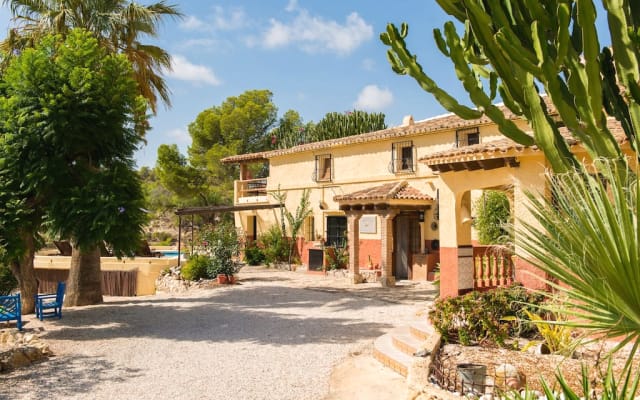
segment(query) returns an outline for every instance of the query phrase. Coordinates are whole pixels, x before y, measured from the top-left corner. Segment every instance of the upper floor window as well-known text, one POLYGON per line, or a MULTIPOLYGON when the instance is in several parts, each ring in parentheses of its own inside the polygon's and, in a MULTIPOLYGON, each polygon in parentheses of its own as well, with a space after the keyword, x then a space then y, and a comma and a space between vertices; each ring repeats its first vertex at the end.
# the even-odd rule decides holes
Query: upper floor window
POLYGON ((330 154, 324 154, 315 156, 315 162, 314 181, 319 182, 328 182, 332 181, 332 158, 330 154))
POLYGON ((461 129, 456 131, 456 147, 461 147, 479 144, 480 143, 479 128, 475 127, 473 128, 461 129))
POLYGON ((410 173, 416 171, 416 167, 415 163, 416 159, 415 152, 415 148, 412 141, 406 141, 402 142, 397 142, 392 144, 392 158, 390 171, 393 173, 410 173))

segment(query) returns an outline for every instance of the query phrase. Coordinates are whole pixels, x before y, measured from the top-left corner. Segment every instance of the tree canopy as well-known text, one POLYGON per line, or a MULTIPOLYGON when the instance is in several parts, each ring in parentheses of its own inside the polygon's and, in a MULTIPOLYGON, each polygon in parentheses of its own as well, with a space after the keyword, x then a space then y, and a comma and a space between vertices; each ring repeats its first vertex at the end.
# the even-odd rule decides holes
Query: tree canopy
POLYGON ((163 1, 144 6, 134 1, 126 0, 64 0, 42 1, 20 0, 2 0, 2 5, 9 5, 16 22, 15 26, 10 29, 8 37, 0 44, 0 48, 9 56, 19 50, 33 46, 39 39, 48 34, 60 34, 65 36, 75 28, 81 28, 92 32, 104 48, 113 53, 125 54, 133 66, 135 76, 140 92, 148 101, 153 113, 157 110, 158 96, 165 104, 170 105, 169 90, 161 75, 163 69, 171 69, 171 57, 165 50, 157 46, 140 42, 141 37, 156 37, 159 25, 163 18, 168 17, 178 18, 182 16, 176 7, 163 1))
POLYGON ((45 36, 35 47, 26 49, 10 63, 2 77, 2 96, 0 100, 0 195, 1 199, 0 218, 3 222, 0 233, 9 261, 14 263, 36 248, 39 231, 44 227, 57 236, 71 239, 78 249, 93 249, 104 240, 110 243, 117 255, 130 255, 136 249, 146 217, 143 209, 144 199, 138 176, 134 169, 133 155, 146 128, 146 100, 140 96, 130 63, 123 55, 107 54, 90 32, 74 29, 63 39, 59 36, 45 36))

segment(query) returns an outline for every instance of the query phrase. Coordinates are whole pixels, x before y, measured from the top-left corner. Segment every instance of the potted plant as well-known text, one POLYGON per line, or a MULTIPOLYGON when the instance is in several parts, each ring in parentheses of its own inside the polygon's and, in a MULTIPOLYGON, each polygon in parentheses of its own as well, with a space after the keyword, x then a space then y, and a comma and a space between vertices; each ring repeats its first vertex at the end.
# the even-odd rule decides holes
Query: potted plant
POLYGON ((234 283, 235 279, 234 274, 238 271, 239 265, 234 258, 239 252, 239 244, 236 230, 232 223, 228 222, 223 222, 210 231, 207 238, 208 246, 207 251, 211 258, 211 264, 208 272, 211 277, 216 277, 219 283, 234 283))

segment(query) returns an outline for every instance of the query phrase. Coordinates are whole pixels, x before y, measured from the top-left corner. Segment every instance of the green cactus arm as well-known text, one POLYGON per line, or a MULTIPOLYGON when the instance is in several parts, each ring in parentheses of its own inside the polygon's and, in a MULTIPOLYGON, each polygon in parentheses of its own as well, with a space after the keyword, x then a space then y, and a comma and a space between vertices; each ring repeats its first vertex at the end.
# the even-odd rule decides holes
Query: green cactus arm
POLYGON ((468 92, 471 99, 479 108, 483 109, 485 114, 498 125, 499 128, 504 135, 519 143, 526 145, 533 145, 533 138, 520 129, 511 121, 505 117, 503 111, 492 104, 491 99, 484 91, 480 82, 470 68, 464 56, 464 49, 453 23, 448 22, 445 26, 445 33, 451 58, 455 66, 455 70, 459 80, 463 83, 464 88, 468 92))
POLYGON ((584 59, 583 63, 586 71, 586 80, 589 108, 594 114, 602 112, 602 88, 600 84, 600 65, 598 60, 600 53, 600 47, 596 30, 596 11, 594 5, 591 1, 579 1, 577 4, 578 22, 582 28, 583 40, 583 55, 584 59))
POLYGON ((559 173, 568 171, 571 168, 579 165, 577 160, 568 147, 566 142, 559 133, 557 128, 544 109, 539 94, 535 89, 534 82, 534 76, 531 74, 527 74, 527 84, 525 89, 526 103, 531 112, 531 122, 536 143, 543 151, 551 165, 552 170, 559 173))
POLYGON ((381 34, 381 41, 392 48, 387 51, 387 55, 392 65, 394 72, 408 75, 415 79, 422 89, 432 94, 440 103, 445 109, 459 116, 464 119, 476 119, 482 116, 481 112, 460 104, 456 99, 443 90, 430 78, 425 74, 422 68, 416 61, 416 57, 409 52, 406 47, 406 43, 398 30, 394 24, 388 24, 386 32, 381 34))
MULTIPOLYGON (((603 0, 603 4, 607 14, 617 75, 621 84, 631 91, 637 89, 637 83, 640 82, 640 70, 638 60, 638 53, 629 33, 629 26, 625 15, 623 6, 633 2, 626 2, 622 0, 603 0)), ((636 132, 640 131, 640 103, 636 100, 632 101, 628 100, 630 118, 636 132)), ((632 28, 636 28, 639 21, 636 17, 640 12, 640 7, 636 4, 632 9, 634 19, 632 28)))

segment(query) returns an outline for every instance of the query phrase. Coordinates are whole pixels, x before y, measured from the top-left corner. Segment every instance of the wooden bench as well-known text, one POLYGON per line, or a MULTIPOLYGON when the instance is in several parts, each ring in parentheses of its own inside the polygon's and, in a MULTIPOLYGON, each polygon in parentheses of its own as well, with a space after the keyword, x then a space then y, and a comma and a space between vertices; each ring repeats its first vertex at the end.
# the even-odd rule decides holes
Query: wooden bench
POLYGON ((0 296, 0 321, 16 321, 16 323, 18 330, 22 330, 21 305, 20 294, 15 294, 17 295, 0 296))

